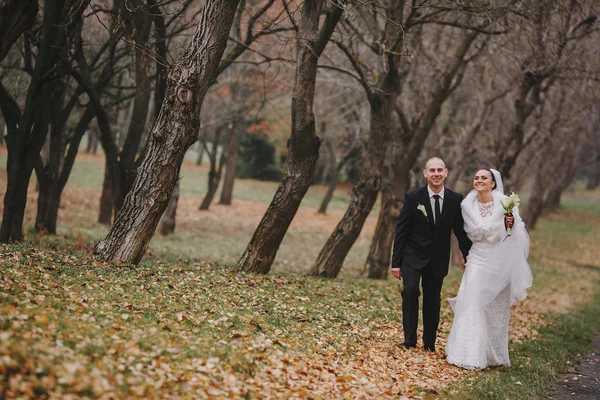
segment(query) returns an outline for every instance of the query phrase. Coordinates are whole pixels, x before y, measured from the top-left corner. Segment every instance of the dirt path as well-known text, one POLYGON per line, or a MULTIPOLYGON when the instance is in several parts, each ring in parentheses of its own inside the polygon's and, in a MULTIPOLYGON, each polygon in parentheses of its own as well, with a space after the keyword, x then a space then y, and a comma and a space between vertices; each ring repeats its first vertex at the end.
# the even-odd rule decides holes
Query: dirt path
POLYGON ((573 399, 600 400, 600 335, 598 335, 593 342, 593 352, 589 355, 580 363, 576 365, 565 374, 560 377, 553 385, 553 394, 548 398, 554 400, 573 399))

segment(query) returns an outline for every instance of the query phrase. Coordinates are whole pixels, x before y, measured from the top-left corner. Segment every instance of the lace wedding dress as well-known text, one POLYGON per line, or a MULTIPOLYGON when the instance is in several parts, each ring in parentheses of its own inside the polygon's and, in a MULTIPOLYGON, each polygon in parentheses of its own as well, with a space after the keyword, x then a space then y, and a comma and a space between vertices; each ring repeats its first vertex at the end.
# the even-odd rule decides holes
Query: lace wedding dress
POLYGON ((529 249, 529 238, 516 208, 512 211, 515 218, 512 236, 507 237, 504 225, 504 211, 498 200, 506 196, 496 191, 492 192, 494 198, 493 202, 483 204, 478 202, 476 192, 472 191, 463 201, 461 205, 466 231, 473 244, 468 254, 466 267, 457 296, 449 300, 454 312, 454 319, 446 347, 447 359, 449 363, 468 369, 481 369, 497 365, 511 366, 508 351, 508 335, 511 305, 517 300, 523 300, 526 296, 526 289, 530 287, 532 282, 531 271, 526 261, 529 249))

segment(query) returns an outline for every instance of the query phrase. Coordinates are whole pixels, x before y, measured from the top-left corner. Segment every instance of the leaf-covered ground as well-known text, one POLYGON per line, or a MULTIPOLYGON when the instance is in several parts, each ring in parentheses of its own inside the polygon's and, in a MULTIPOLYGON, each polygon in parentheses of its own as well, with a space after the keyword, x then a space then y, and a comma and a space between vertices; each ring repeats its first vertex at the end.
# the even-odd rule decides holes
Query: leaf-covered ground
MULTIPOLYGON (((421 348, 404 352, 395 346, 402 341, 399 285, 397 281, 377 282, 359 278, 365 249, 356 250, 356 260, 350 259, 340 280, 325 280, 306 277, 312 255, 300 254, 304 249, 316 252, 337 221, 335 210, 326 218, 316 215, 313 209, 303 207, 277 267, 271 275, 259 276, 235 273, 232 263, 266 204, 239 200, 233 207, 215 207, 208 213, 197 212, 199 197, 183 196, 178 234, 170 238, 155 238, 146 261, 137 267, 109 265, 90 256, 93 241, 105 235, 105 229, 95 224, 98 190, 67 188, 61 211, 61 226, 66 230, 56 237, 29 235, 27 243, 0 246, 0 394, 7 398, 63 398, 68 395, 93 398, 403 398, 442 397, 448 388, 455 392, 474 383, 479 373, 465 371, 447 364, 442 353, 453 315, 444 300, 437 354, 425 353, 421 348), (222 261, 208 264, 202 256, 204 248, 211 253, 210 261, 222 261)), ((534 271, 534 286, 527 300, 512 309, 511 343, 536 340, 538 327, 547 323, 546 315, 572 311, 593 297, 600 278, 599 266, 600 215, 584 197, 570 207, 545 219, 532 234, 531 264, 534 271)), ((455 295, 460 279, 460 271, 453 268, 444 286, 443 299, 455 295)), ((27 211, 30 221, 34 210, 34 192, 27 211)), ((363 233, 366 243, 372 228, 368 225, 363 233)))

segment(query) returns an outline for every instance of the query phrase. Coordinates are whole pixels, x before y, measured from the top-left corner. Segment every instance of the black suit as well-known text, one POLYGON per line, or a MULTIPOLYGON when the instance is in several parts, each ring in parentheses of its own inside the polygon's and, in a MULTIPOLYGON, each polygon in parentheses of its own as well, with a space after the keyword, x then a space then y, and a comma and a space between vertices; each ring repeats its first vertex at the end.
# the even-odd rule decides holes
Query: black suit
POLYGON ((400 214, 396 228, 392 261, 392 268, 401 268, 404 287, 402 294, 403 325, 406 345, 415 346, 418 320, 418 311, 419 283, 422 277, 423 299, 423 323, 424 327, 423 340, 425 346, 434 349, 441 302, 441 289, 444 277, 448 274, 450 254, 450 234, 452 230, 458 240, 460 249, 465 259, 471 246, 471 242, 466 235, 460 206, 463 196, 446 188, 444 192, 443 205, 439 220, 435 224, 427 186, 407 193, 400 214), (427 211, 427 217, 418 208, 422 204, 427 211))

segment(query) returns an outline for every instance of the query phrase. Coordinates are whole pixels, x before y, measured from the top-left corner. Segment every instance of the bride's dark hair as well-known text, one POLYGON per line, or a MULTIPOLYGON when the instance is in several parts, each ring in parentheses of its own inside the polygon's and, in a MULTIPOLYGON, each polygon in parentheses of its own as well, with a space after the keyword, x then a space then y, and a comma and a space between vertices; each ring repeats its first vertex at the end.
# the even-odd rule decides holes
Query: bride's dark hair
POLYGON ((491 177, 493 182, 494 182, 494 187, 493 185, 492 190, 496 189, 497 187, 496 179, 495 178, 494 173, 490 170, 492 169, 486 168, 482 168, 482 170, 486 170, 486 171, 490 172, 491 177))

